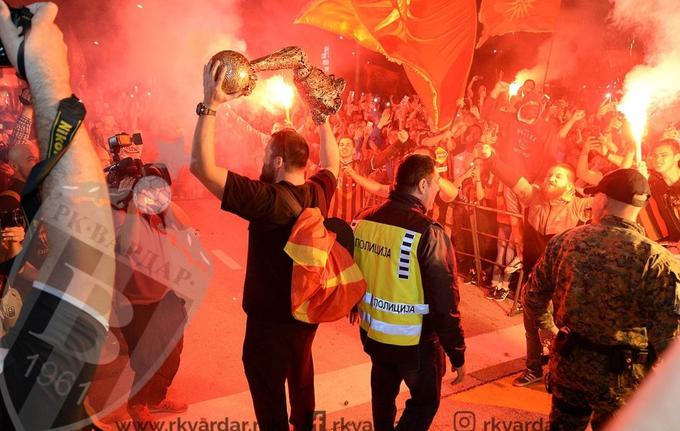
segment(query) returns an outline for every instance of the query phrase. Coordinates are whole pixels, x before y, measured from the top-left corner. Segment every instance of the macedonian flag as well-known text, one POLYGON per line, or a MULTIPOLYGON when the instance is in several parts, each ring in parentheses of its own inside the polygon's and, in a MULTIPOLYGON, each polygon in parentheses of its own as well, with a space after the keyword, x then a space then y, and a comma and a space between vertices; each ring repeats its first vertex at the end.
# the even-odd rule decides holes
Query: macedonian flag
POLYGON ((554 31, 559 15, 561 0, 483 0, 479 14, 479 20, 483 25, 482 35, 478 43, 478 48, 482 45, 491 37, 514 32, 550 32, 554 31))
POLYGON ((366 48, 382 53, 391 61, 402 64, 412 85, 420 96, 435 122, 436 127, 444 126, 451 122, 456 111, 456 99, 463 97, 473 55, 476 36, 476 0, 313 0, 303 11, 295 22, 313 25, 353 39, 366 48))

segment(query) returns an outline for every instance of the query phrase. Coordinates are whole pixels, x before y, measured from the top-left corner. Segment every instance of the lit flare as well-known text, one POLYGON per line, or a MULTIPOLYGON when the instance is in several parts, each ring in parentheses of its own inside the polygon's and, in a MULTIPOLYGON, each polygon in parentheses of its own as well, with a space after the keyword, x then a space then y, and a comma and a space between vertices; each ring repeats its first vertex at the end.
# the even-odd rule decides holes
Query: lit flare
POLYGON ((515 81, 516 82, 512 82, 509 86, 509 95, 512 97, 516 96, 519 92, 520 88, 522 87, 522 83, 515 81))
POLYGON ((248 99, 263 107, 268 111, 275 114, 284 111, 289 111, 293 105, 295 95, 295 91, 293 85, 287 83, 282 75, 275 75, 267 79, 259 82, 248 99))
POLYGON ((640 162, 642 160, 641 149, 642 141, 646 133, 649 113, 652 103, 653 96, 655 90, 651 84, 642 80, 626 82, 626 92, 618 106, 618 110, 623 113, 630 125, 630 129, 636 145, 636 161, 640 162))

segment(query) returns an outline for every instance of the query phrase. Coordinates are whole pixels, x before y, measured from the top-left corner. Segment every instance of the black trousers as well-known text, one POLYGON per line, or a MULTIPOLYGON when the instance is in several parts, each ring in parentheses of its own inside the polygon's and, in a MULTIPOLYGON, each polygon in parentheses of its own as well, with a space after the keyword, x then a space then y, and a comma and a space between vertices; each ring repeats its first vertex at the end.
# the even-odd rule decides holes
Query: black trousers
POLYGON ((533 319, 528 315, 526 311, 523 311, 523 322, 525 330, 526 346, 527 346, 526 365, 527 370, 531 371, 536 375, 541 376, 543 373, 543 362, 541 356, 543 352, 543 345, 540 338, 539 327, 533 319))
POLYGON ((7 431, 18 429, 48 429, 67 426, 71 429, 84 429, 91 423, 83 406, 83 401, 91 384, 102 345, 106 335, 106 328, 89 314, 74 306, 48 293, 33 289, 26 298, 17 324, 2 340, 2 347, 10 348, 4 362, 4 369, 0 377, 0 430, 7 431))
POLYGON ((248 318, 243 348, 243 363, 250 390, 259 427, 263 431, 273 431, 288 430, 288 421, 295 426, 296 430, 312 430, 315 405, 314 382, 314 373, 312 355, 312 343, 318 326, 294 322, 289 323, 267 322, 248 318), (285 387, 286 380, 288 383, 291 410, 289 419, 287 413, 285 387))
POLYGON ((443 350, 438 342, 429 342, 420 345, 419 356, 419 367, 415 369, 408 369, 396 362, 385 362, 372 360, 371 380, 372 400, 372 409, 375 431, 409 430, 407 431, 428 430, 439 406, 440 400, 442 378, 445 373, 445 359, 443 350), (406 406, 396 427, 394 426, 397 411, 395 401, 403 379, 410 391, 411 398, 406 401, 406 406))
POLYGON ((128 355, 130 359, 130 365, 135 373, 128 405, 144 404, 149 405, 155 405, 165 399, 168 390, 179 368, 180 362, 180 357, 183 347, 183 333, 187 318, 183 300, 171 291, 165 295, 161 301, 149 304, 133 304, 133 318, 121 331, 128 347, 128 355))

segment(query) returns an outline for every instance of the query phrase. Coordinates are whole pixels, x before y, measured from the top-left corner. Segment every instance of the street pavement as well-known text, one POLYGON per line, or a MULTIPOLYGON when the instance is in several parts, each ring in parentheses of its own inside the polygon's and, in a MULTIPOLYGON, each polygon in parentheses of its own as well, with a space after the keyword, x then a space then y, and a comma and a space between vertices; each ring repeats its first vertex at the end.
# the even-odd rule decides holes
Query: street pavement
MULTIPOLYGON (((170 391, 170 397, 189 403, 189 410, 181 415, 157 416, 166 426, 194 431, 214 421, 214 429, 242 430, 253 429, 254 413, 241 361, 241 349, 245 328, 245 315, 241 308, 242 292, 247 246, 247 222, 220 210, 218 200, 212 198, 179 202, 199 231, 201 243, 214 263, 213 279, 197 312, 192 318, 185 333, 181 365, 170 391)), ((455 374, 449 369, 444 378, 440 407, 431 429, 463 431, 478 430, 547 430, 547 416, 550 406, 550 399, 541 381, 524 388, 512 387, 511 382, 523 368, 525 351, 524 333, 521 316, 508 316, 511 300, 501 303, 484 298, 484 291, 473 285, 461 284, 461 311, 467 346, 466 359, 467 375, 461 385, 452 385, 455 374)), ((357 328, 344 320, 320 325, 314 344, 315 381, 318 424, 329 430, 371 429, 370 380, 370 358, 362 351, 357 328)), ((119 408, 103 419, 117 429, 116 421, 128 420, 124 408, 119 408)), ((398 399, 399 415, 408 396, 408 391, 404 385, 398 399)))

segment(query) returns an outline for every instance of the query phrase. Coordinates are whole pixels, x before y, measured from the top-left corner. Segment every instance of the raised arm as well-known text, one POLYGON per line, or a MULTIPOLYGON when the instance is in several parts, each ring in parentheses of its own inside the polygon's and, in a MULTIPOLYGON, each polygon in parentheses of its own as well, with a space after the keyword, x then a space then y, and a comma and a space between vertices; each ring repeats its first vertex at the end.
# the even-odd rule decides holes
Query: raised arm
POLYGON ((472 167, 467 171, 463 174, 451 181, 442 177, 440 177, 439 183, 440 187, 439 196, 445 203, 449 203, 455 200, 459 193, 461 188, 464 181, 475 176, 476 171, 476 167, 472 167))
POLYGON ((363 176, 359 174, 353 169, 350 167, 345 168, 345 169, 346 174, 350 176, 353 180, 367 191, 373 194, 384 198, 388 197, 390 190, 390 185, 380 183, 370 178, 363 176))
POLYGON ((583 120, 586 116, 585 111, 581 110, 576 110, 572 116, 559 130, 558 135, 561 139, 566 139, 569 133, 577 122, 583 120))
POLYGON ((590 151, 600 147, 598 138, 594 137, 589 137, 584 144, 578 160, 577 169, 577 177, 591 185, 597 185, 604 175, 601 172, 590 170, 588 158, 590 151))
POLYGON ((439 196, 445 203, 449 203, 453 201, 458 196, 459 192, 459 188, 460 186, 455 184, 455 183, 444 178, 440 178, 439 183, 440 187, 439 196))
POLYGON ((389 161, 393 159, 402 151, 409 147, 412 142, 410 142, 408 133, 404 130, 400 130, 398 134, 398 140, 394 143, 389 145, 371 158, 371 165, 372 169, 378 169, 386 165, 389 161))
POLYGON ((339 171, 340 160, 339 149, 335 136, 333 133, 327 118, 322 124, 318 126, 318 130, 320 138, 320 168, 329 170, 337 178, 339 171))
MULTIPOLYGON (((41 268, 38 283, 66 294, 88 307, 89 313, 106 326, 110 312, 114 271, 113 259, 113 226, 106 185, 98 158, 85 128, 80 126, 63 155, 44 180, 40 188, 41 206, 37 218, 42 220, 51 251, 41 268), (94 236, 85 232, 88 228, 97 232, 94 236), (78 225, 73 222, 74 218, 79 220, 78 225), (108 265, 105 259, 111 259, 108 265)), ((21 30, 11 23, 9 7, 0 1, 0 36, 12 64, 16 66, 19 44, 24 40, 24 62, 27 80, 32 91, 41 159, 47 157, 51 129, 61 100, 72 96, 66 46, 61 32, 54 22, 58 9, 53 3, 38 3, 28 6, 32 13, 31 28, 23 38, 19 36, 21 30)), ((23 246, 29 253, 34 252, 39 237, 30 231, 23 246)))
POLYGON ((494 154, 488 158, 489 163, 488 166, 492 173, 497 176, 502 183, 511 188, 521 201, 525 203, 533 199, 535 194, 537 191, 526 178, 517 173, 517 171, 500 160, 497 155, 494 154))
MULTIPOLYGON (((199 115, 193 139, 190 167, 191 172, 211 193, 219 199, 223 197, 228 170, 217 165, 215 159, 215 145, 216 115, 199 115)), ((204 93, 203 104, 213 111, 217 110, 221 104, 233 99, 222 90, 221 85, 227 73, 226 67, 221 67, 219 62, 215 62, 204 65, 203 81, 204 93)))
POLYGON ((629 168, 633 165, 634 155, 634 151, 631 149, 622 155, 618 154, 619 149, 612 141, 610 132, 605 134, 601 135, 601 145, 604 155, 609 162, 620 168, 629 168))
POLYGON ((509 113, 501 112, 498 108, 498 99, 501 94, 507 94, 509 91, 509 83, 500 80, 494 87, 480 108, 480 113, 483 119, 499 124, 503 123, 503 118, 509 113))
POLYGON ((428 137, 423 138, 420 145, 428 146, 432 146, 430 147, 436 146, 440 142, 444 140, 448 140, 453 137, 453 133, 449 130, 446 130, 438 134, 428 137))
POLYGON ((474 92, 473 87, 477 80, 478 81, 481 77, 479 76, 473 76, 470 81, 468 85, 466 94, 468 99, 472 100, 474 96, 474 92))

